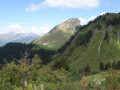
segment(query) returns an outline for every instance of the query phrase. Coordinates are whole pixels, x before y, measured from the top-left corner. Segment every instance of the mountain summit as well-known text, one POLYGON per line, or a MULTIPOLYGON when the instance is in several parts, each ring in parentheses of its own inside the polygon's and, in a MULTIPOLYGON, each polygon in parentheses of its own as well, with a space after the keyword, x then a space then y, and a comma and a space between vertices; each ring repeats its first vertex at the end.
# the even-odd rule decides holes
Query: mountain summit
POLYGON ((74 34, 78 29, 78 28, 80 25, 80 20, 76 18, 73 18, 69 19, 64 22, 63 23, 56 26, 50 31, 45 35, 42 37, 32 42, 35 44, 40 45, 44 45, 50 48, 55 49, 60 48, 65 42, 69 40, 72 35, 74 35, 74 34))

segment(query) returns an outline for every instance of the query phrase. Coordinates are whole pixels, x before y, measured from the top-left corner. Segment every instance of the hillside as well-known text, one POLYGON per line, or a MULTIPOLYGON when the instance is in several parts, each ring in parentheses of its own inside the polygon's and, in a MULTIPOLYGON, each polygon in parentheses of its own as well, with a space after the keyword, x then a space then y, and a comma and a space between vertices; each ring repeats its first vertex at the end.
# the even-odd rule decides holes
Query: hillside
POLYGON ((18 62, 19 59, 23 58, 24 53, 27 52, 28 54, 28 58, 31 59, 33 58, 35 54, 38 54, 43 61, 41 62, 45 64, 49 62, 50 62, 51 58, 51 57, 54 53, 54 51, 52 50, 45 50, 41 48, 38 49, 40 50, 34 50, 33 48, 38 46, 31 44, 16 43, 11 42, 9 43, 8 43, 2 47, 0 47, 0 64, 5 64, 6 62, 9 63, 13 61, 18 62))
POLYGON ((42 36, 40 36, 40 35, 32 33, 21 33, 19 34, 12 32, 4 34, 0 34, 0 47, 10 42, 17 42, 26 43, 31 42, 31 41, 36 39, 42 36))
POLYGON ((80 69, 82 69, 88 65, 86 64, 89 64, 92 70, 98 70, 99 68, 99 64, 102 60, 105 63, 109 62, 107 61, 113 62, 115 59, 115 61, 120 60, 120 14, 116 14, 112 13, 110 14, 106 14, 98 17, 93 21, 90 22, 86 25, 81 27, 77 34, 72 37, 71 38, 62 48, 58 50, 59 52, 60 53, 61 53, 59 57, 57 56, 58 58, 63 57, 65 57, 68 62, 69 62, 71 66, 76 67, 80 69))
POLYGON ((42 37, 38 39, 33 41, 32 43, 39 45, 44 45, 50 48, 55 49, 60 48, 65 42, 69 40, 72 35, 74 35, 74 34, 77 30, 80 25, 80 20, 76 18, 72 18, 72 19, 67 20, 61 24, 58 25, 53 28, 52 30, 42 37))

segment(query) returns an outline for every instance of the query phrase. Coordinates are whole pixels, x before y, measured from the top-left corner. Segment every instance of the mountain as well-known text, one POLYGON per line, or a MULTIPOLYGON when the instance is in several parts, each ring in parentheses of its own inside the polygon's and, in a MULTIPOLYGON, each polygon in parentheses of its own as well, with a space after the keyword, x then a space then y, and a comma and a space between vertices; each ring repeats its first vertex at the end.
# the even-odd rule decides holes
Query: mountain
MULTIPOLYGON (((87 25, 81 26, 77 32, 73 35, 70 38, 65 44, 54 53, 53 54, 51 53, 55 51, 51 51, 47 50, 43 53, 44 48, 42 51, 38 50, 33 50, 34 45, 33 47, 29 46, 31 50, 32 51, 30 51, 32 55, 37 54, 41 57, 44 57, 44 60, 49 60, 45 62, 49 62, 52 60, 52 62, 46 64, 52 65, 56 60, 60 61, 60 59, 62 59, 68 61, 71 67, 77 67, 78 69, 82 69, 86 67, 89 63, 91 70, 99 70, 99 66, 101 61, 105 64, 109 62, 112 63, 113 61, 118 62, 116 61, 120 60, 120 14, 112 13, 107 13, 107 14, 99 16, 94 20, 89 22, 87 25), (50 55, 49 57, 47 56, 50 55), (51 58, 52 56, 52 59, 51 58)), ((14 55, 16 51, 12 48, 19 45, 12 46, 15 44, 9 44, 5 46, 0 48, 0 52, 1 52, 0 56, 1 60, 6 57, 6 53, 8 53, 8 59, 6 60, 9 60, 9 57, 18 57, 16 56, 21 54, 19 54, 20 51, 16 49, 18 53, 17 55, 15 55, 14 55), (12 55, 11 53, 12 51, 12 55)), ((17 48, 20 49, 21 45, 17 48)), ((52 32, 51 30, 50 32, 52 32)))
POLYGON ((42 36, 40 36, 40 35, 32 33, 21 33, 19 34, 12 32, 4 34, 0 34, 0 46, 2 46, 9 42, 17 42, 26 43, 31 42, 31 41, 36 39, 42 36))
POLYGON ((55 49, 60 48, 65 42, 69 40, 72 35, 74 35, 74 34, 78 29, 79 26, 80 28, 80 20, 76 18, 72 18, 68 20, 67 20, 61 24, 60 24, 56 26, 50 31, 45 35, 42 37, 33 41, 32 43, 39 45, 44 45, 50 48, 55 49))
POLYGON ((107 14, 97 17, 94 21, 90 21, 87 25, 82 26, 79 30, 75 35, 71 37, 69 41, 65 43, 65 45, 61 47, 58 51, 59 51, 59 54, 55 56, 58 58, 55 61, 61 57, 65 57, 65 58, 69 63, 71 67, 77 67, 78 69, 82 69, 88 65, 89 64, 91 68, 91 70, 99 70, 99 66, 100 62, 103 62, 105 64, 109 62, 111 63, 114 61, 118 62, 116 61, 120 60, 120 12, 119 14, 113 13, 107 13, 107 14))

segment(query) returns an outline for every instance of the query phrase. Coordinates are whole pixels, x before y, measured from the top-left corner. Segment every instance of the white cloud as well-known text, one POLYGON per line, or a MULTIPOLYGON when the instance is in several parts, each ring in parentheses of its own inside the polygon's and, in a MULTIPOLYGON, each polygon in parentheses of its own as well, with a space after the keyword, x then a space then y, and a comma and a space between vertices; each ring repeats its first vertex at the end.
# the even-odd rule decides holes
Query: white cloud
POLYGON ((34 27, 35 26, 31 27, 30 27, 26 29, 21 27, 20 25, 16 24, 11 24, 11 25, 4 27, 0 27, 0 34, 3 34, 11 32, 20 33, 30 33, 30 32, 39 34, 42 35, 40 34, 45 34, 51 30, 52 28, 49 24, 45 24, 42 26, 38 28, 34 27))
POLYGON ((39 5, 33 4, 31 4, 29 8, 25 8, 26 11, 31 11, 32 12, 37 10, 45 6, 42 4, 37 4, 39 5))
POLYGON ((41 8, 46 7, 55 7, 70 8, 80 8, 87 9, 95 7, 98 7, 99 5, 99 1, 101 0, 43 0, 45 1, 39 4, 31 4, 30 7, 29 7, 24 10, 29 11, 35 11, 41 8))
POLYGON ((19 25, 17 24, 13 24, 8 27, 10 30, 21 30, 23 28, 19 25))
MULTIPOLYGON (((91 21, 95 20, 97 17, 98 16, 93 16, 89 18, 88 21, 88 22, 91 21)), ((99 14, 99 16, 104 15, 108 12, 101 12, 103 13, 99 14)))
POLYGON ((20 25, 16 24, 12 24, 10 25, 5 27, 1 27, 0 30, 2 30, 0 33, 1 34, 12 32, 14 32, 18 33, 22 32, 22 27, 20 25))
POLYGON ((83 25, 87 24, 89 21, 94 21, 92 20, 96 19, 97 16, 91 16, 91 17, 87 19, 83 18, 80 17, 79 20, 80 20, 80 24, 83 25))
POLYGON ((35 27, 31 27, 30 30, 33 34, 34 33, 39 34, 39 29, 35 27))
POLYGON ((46 24, 40 27, 41 28, 31 27, 30 30, 31 32, 39 34, 45 34, 51 30, 53 28, 48 24, 46 24))
MULTIPOLYGON (((96 16, 91 16, 91 17, 87 19, 83 18, 79 18, 79 19, 81 23, 81 25, 85 25, 86 24, 90 21, 92 21, 96 19, 98 17, 96 16)), ((99 14, 99 16, 102 15, 104 15, 108 12, 101 12, 103 13, 99 14)))
POLYGON ((99 15, 104 15, 108 12, 103 12, 99 15))
POLYGON ((91 21, 95 20, 97 17, 98 16, 93 16, 89 18, 88 21, 88 22, 91 21))
POLYGON ((79 18, 81 26, 82 25, 83 25, 87 24, 87 20, 84 18, 79 18))
POLYGON ((50 25, 48 24, 46 24, 40 27, 40 29, 41 33, 45 33, 44 34, 48 32, 52 29, 50 25))

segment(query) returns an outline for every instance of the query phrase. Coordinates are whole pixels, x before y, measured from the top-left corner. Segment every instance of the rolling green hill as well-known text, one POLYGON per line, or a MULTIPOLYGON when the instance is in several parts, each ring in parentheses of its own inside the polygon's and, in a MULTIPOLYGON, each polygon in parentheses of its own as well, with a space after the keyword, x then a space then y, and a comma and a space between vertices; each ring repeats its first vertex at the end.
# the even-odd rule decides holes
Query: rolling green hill
POLYGON ((68 60, 68 61, 72 67, 73 66, 74 66, 80 69, 84 68, 88 64, 89 64, 92 70, 98 70, 99 68, 99 64, 102 60, 105 63, 109 62, 108 61, 112 62, 118 60, 120 60, 120 25, 120 14, 108 13, 107 14, 97 17, 95 20, 90 22, 86 25, 81 27, 77 34, 72 37, 71 38, 62 48, 58 50, 60 54, 61 55, 57 58, 64 57, 68 60))
POLYGON ((61 47, 65 42, 69 40, 71 36, 75 33, 80 25, 80 20, 76 18, 72 18, 72 19, 67 20, 61 24, 58 25, 53 28, 52 30, 42 37, 33 41, 32 43, 35 44, 39 45, 43 45, 53 49, 57 49, 61 47))

